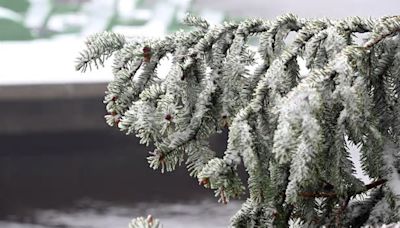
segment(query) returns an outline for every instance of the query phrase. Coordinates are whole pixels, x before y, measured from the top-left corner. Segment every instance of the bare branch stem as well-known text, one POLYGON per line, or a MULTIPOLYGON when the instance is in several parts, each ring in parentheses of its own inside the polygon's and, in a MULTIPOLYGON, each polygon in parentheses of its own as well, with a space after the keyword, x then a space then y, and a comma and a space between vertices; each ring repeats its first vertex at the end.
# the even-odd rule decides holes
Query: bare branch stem
MULTIPOLYGON (((330 198, 337 197, 337 193, 335 192, 303 192, 299 193, 300 196, 308 198, 316 198, 321 197, 330 198)), ((353 194, 353 196, 359 194, 360 194, 378 186, 379 186, 387 182, 387 180, 385 179, 379 179, 379 180, 372 182, 366 185, 364 189, 353 194)))

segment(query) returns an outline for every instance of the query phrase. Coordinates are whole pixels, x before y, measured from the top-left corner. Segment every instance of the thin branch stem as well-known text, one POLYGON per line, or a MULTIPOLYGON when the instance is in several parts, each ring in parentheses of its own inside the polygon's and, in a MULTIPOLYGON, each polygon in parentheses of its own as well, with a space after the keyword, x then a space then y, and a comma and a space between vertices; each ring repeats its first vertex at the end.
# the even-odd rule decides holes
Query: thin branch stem
POLYGON ((323 197, 327 198, 336 197, 337 194, 334 192, 302 192, 298 194, 301 196, 307 198, 316 198, 323 197))
POLYGON ((345 212, 349 202, 351 198, 351 196, 347 196, 338 210, 336 214, 336 227, 340 227, 341 223, 342 216, 344 212, 345 212))
POLYGON ((363 47, 367 49, 369 49, 381 41, 389 36, 390 36, 396 33, 400 32, 400 29, 396 29, 393 31, 391 31, 385 34, 383 34, 379 36, 374 40, 372 40, 366 43, 363 47))
MULTIPOLYGON (((300 196, 308 198, 316 198, 320 197, 331 198, 336 197, 338 196, 336 192, 303 192, 299 193, 300 196)), ((360 194, 378 186, 379 186, 387 182, 387 180, 385 179, 379 179, 379 180, 372 182, 366 185, 364 189, 354 193, 352 196, 359 194, 360 194)))
MULTIPOLYGON (((364 190, 366 191, 381 185, 387 182, 387 180, 385 179, 380 179, 374 182, 370 182, 372 183, 366 185, 365 188, 366 186, 366 190, 364 190)), ((361 194, 359 193, 365 192, 363 191, 361 192, 355 193, 357 194, 361 194)))

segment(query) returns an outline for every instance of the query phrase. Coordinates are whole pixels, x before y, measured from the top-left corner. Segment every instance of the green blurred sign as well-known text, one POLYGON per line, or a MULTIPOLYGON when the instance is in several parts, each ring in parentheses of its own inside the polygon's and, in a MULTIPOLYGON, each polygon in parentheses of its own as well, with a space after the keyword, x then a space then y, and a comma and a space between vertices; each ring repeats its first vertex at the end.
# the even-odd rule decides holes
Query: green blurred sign
POLYGON ((173 0, 0 0, 0 40, 28 40, 40 38, 48 38, 55 35, 73 33, 82 33, 84 34, 114 29, 118 26, 119 29, 140 28, 150 32, 155 31, 152 25, 156 24, 160 27, 162 31, 175 31, 181 27, 180 20, 185 13, 192 10, 192 0, 183 0, 179 1, 173 0))

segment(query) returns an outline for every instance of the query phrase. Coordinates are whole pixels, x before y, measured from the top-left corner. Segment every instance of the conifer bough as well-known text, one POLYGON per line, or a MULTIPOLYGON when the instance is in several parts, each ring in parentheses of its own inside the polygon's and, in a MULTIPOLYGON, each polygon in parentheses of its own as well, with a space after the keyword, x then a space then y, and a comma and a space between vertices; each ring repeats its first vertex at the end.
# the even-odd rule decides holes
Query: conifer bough
POLYGON ((141 144, 153 143, 156 148, 148 158, 151 168, 171 171, 183 163, 202 186, 213 189, 220 202, 226 203, 232 198, 240 197, 245 191, 245 185, 238 175, 238 166, 243 164, 248 174, 247 187, 250 196, 231 220, 232 227, 316 227, 324 225, 342 227, 396 223, 400 218, 400 16, 371 19, 352 17, 343 20, 313 19, 302 19, 290 14, 273 20, 249 19, 238 23, 228 22, 211 27, 206 20, 188 15, 184 21, 194 29, 186 32, 181 31, 161 39, 132 39, 110 32, 99 33, 88 38, 86 48, 78 59, 77 70, 85 71, 88 67, 102 65, 107 57, 114 56, 113 70, 114 78, 109 84, 104 101, 109 114, 105 117, 108 124, 141 138, 141 144), (372 181, 366 184, 356 177, 353 162, 350 156, 346 140, 360 146, 362 168, 372 181), (228 145, 223 157, 217 157, 209 147, 209 136, 221 133, 224 127, 229 129, 228 145), (157 70, 163 59, 169 59, 172 63, 167 75, 161 78, 157 70), (301 75, 299 67, 306 67, 301 75))

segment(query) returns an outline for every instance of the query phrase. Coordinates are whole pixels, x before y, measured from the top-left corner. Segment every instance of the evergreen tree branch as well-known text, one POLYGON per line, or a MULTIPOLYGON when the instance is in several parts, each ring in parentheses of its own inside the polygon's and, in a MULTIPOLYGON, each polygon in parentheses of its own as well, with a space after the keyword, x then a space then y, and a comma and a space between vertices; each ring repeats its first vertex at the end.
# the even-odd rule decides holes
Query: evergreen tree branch
POLYGON ((239 166, 243 164, 249 177, 247 185, 250 196, 232 220, 233 227, 285 227, 291 224, 307 226, 337 226, 347 224, 373 224, 395 222, 400 206, 396 186, 400 161, 398 152, 400 125, 397 113, 399 100, 400 62, 400 16, 371 19, 352 17, 342 20, 316 19, 303 19, 289 13, 275 20, 251 19, 212 26, 204 19, 188 16, 184 22, 196 28, 189 32, 178 32, 160 39, 127 40, 124 36, 111 33, 96 34, 87 40, 86 49, 78 60, 76 68, 83 71, 92 64, 102 65, 108 57, 115 55, 112 71, 115 78, 109 83, 104 101, 107 111, 106 122, 130 134, 135 133, 143 144, 153 143, 156 148, 148 158, 151 168, 171 171, 184 162, 191 175, 205 187, 213 189, 220 202, 224 203, 243 194, 245 188, 238 174, 239 166), (361 147, 361 165, 366 174, 375 181, 365 185, 354 174, 354 166, 347 147, 347 139, 361 147), (229 128, 228 146, 221 159, 208 146, 209 138, 225 127, 229 128), (379 192, 371 195, 371 199, 349 204, 350 198, 383 185, 379 192), (171 59, 171 66, 166 77, 159 77, 158 71, 161 61, 171 59), (368 41, 360 45, 352 39, 359 33, 367 33, 368 41), (259 38, 258 50, 250 46, 251 37, 259 38), (299 70, 304 59, 309 72, 301 75, 299 70), (295 34, 294 42, 287 39, 289 34, 295 34))

